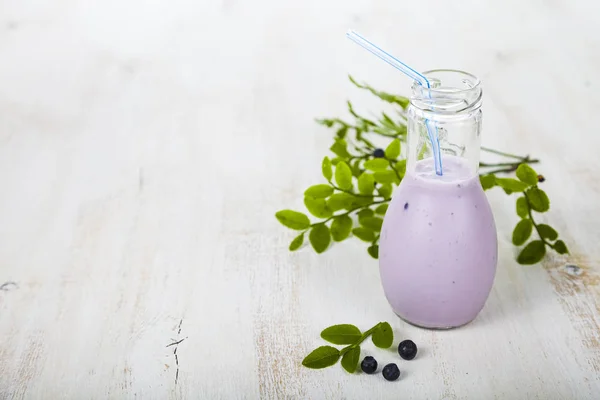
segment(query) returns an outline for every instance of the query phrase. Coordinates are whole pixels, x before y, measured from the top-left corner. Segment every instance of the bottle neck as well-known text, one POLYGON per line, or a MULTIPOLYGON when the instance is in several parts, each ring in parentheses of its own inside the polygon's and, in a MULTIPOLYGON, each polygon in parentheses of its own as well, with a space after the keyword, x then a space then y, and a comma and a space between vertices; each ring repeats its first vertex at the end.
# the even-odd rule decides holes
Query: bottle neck
POLYGON ((475 176, 478 170, 480 151, 482 90, 479 80, 474 76, 465 72, 450 70, 437 70, 424 73, 430 82, 430 88, 426 88, 416 83, 413 86, 413 93, 408 113, 408 134, 407 173, 416 172, 418 163, 420 169, 428 170, 427 162, 433 163, 433 156, 432 135, 437 136, 442 160, 442 172, 445 158, 449 164, 460 164, 464 166, 470 175, 475 176))

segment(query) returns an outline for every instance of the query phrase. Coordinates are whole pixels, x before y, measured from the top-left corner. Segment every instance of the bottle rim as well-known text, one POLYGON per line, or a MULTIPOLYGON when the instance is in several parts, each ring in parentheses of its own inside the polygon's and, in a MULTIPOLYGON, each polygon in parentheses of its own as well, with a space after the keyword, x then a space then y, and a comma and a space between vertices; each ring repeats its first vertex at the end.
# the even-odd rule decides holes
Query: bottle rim
POLYGON ((412 95, 410 99, 412 105, 421 110, 437 113, 450 114, 461 113, 467 111, 471 111, 480 107, 483 94, 481 80, 474 75, 464 71, 453 69, 436 69, 423 72, 423 74, 429 81, 432 87, 426 88, 415 81, 412 86, 412 95))

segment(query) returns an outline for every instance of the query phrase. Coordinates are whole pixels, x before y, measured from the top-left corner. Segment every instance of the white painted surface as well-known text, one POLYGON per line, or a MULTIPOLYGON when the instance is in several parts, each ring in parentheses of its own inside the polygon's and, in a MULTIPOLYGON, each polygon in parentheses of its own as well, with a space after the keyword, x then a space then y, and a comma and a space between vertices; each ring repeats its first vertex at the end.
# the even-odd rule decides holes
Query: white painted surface
MULTIPOLYGON (((560 0, 528 2, 362 1, 163 1, 1 0, 0 13, 0 283, 15 281, 0 292, 0 398, 95 398, 233 398, 600 399, 600 251, 597 111, 600 107, 600 14, 597 2, 560 0), (294 234, 278 225, 272 214, 280 208, 300 208, 303 189, 320 178, 320 161, 331 138, 312 121, 313 117, 343 114, 344 100, 350 96, 360 109, 378 111, 379 104, 349 87, 347 72, 382 88, 407 94, 408 81, 343 37, 351 26, 421 68, 452 67, 472 71, 485 81, 485 143, 489 146, 539 157, 553 207, 548 216, 572 249, 571 258, 548 257, 542 264, 525 268, 515 263, 509 234, 515 222, 514 201, 501 193, 490 194, 499 229, 500 263, 493 293, 478 320, 464 328, 447 332, 422 331, 397 321, 381 293, 377 265, 356 240, 339 245, 319 257, 309 250, 289 254, 286 247, 294 234), (317 372, 300 367, 301 358, 320 343, 319 330, 333 323, 354 323, 365 329, 384 319, 392 322, 398 338, 412 338, 422 349, 417 360, 399 363, 404 377, 392 384, 378 376, 348 375, 338 366, 317 372), (566 262, 581 266, 580 275, 567 273, 566 262), (170 343, 185 338, 177 347, 178 367, 170 343)), ((396 355, 365 347, 383 363, 399 360, 396 355)))

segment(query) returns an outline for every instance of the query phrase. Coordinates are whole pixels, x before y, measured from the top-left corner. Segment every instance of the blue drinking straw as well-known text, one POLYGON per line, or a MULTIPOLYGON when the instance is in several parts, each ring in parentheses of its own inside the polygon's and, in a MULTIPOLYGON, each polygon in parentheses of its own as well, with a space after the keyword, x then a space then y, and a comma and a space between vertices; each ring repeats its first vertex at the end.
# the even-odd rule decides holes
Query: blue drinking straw
MULTIPOLYGON (((388 53, 365 38, 353 30, 349 30, 346 34, 348 38, 389 64, 402 72, 421 85, 429 89, 431 88, 429 80, 423 75, 388 53)), ((442 175, 442 163, 439 145, 439 139, 435 125, 426 119, 425 122, 434 155, 434 163, 437 176, 438 175, 442 175)), ((430 93, 428 98, 431 98, 430 93)))

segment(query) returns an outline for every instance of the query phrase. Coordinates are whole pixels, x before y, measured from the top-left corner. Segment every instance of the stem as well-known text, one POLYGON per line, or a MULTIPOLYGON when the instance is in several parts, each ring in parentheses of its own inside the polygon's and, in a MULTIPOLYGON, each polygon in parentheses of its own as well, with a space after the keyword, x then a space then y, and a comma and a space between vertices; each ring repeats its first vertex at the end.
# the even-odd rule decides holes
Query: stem
POLYGON ((371 154, 364 154, 360 156, 352 156, 347 160, 351 161, 357 159, 367 159, 371 157, 371 154))
POLYGON ((373 240, 371 244, 374 245, 377 243, 380 237, 380 234, 377 234, 377 235, 374 240, 373 240))
POLYGON ((353 348, 354 348, 359 345, 377 329, 381 324, 382 323, 378 323, 370 329, 364 332, 359 340, 355 343, 344 348, 340 351, 340 355, 342 356, 346 353, 353 348))
POLYGON ((535 159, 533 160, 523 160, 523 162, 512 163, 506 162, 508 163, 490 163, 480 162, 479 166, 482 167, 491 167, 510 166, 519 165, 522 163, 534 164, 539 162, 539 160, 535 159))
POLYGON ((521 160, 529 159, 529 155, 524 157, 508 153, 485 147, 482 146, 481 149, 483 151, 506 157, 521 160))
POLYGON ((543 237, 540 232, 538 225, 535 221, 533 217, 530 201, 527 195, 527 191, 523 192, 524 196, 525 197, 528 204, 528 211, 529 217, 538 235, 543 243, 553 249, 554 249, 554 246, 545 239, 543 237))
POLYGON ((313 227, 320 224, 324 224, 337 217, 348 215, 351 213, 360 209, 369 207, 376 204, 380 204, 389 202, 391 200, 387 199, 389 200, 385 200, 375 201, 369 204, 365 205, 363 205, 353 208, 345 213, 334 215, 320 222, 316 223, 310 225, 310 227, 313 227))
POLYGON ((356 134, 355 136, 357 140, 361 141, 366 144, 369 149, 374 149, 375 147, 371 142, 362 136, 362 131, 360 134, 359 131, 357 128, 355 128, 356 134))
POLYGON ((517 169, 515 168, 499 168, 501 169, 497 169, 489 171, 486 172, 485 175, 491 174, 504 173, 508 173, 513 172, 517 169))
POLYGON ((508 173, 516 171, 519 165, 523 163, 530 164, 534 164, 540 161, 537 159, 529 159, 527 155, 527 157, 523 159, 518 162, 512 163, 494 163, 496 164, 480 162, 479 166, 484 168, 495 167, 507 167, 505 168, 500 168, 488 171, 484 174, 508 173))
POLYGON ((338 187, 331 182, 329 182, 333 188, 337 190, 345 193, 350 194, 356 197, 369 198, 384 197, 380 195, 366 195, 355 193, 351 191, 342 189, 338 187))
MULTIPOLYGON (((358 134, 358 130, 357 129, 357 134, 355 135, 355 139, 361 141, 367 145, 367 147, 372 147, 367 149, 366 153, 365 150, 361 148, 352 140, 351 140, 348 136, 346 140, 353 146, 355 150, 359 151, 362 155, 363 156, 368 156, 370 151, 370 150, 375 147, 369 142, 365 139, 364 139, 358 134)), ((358 128, 354 128, 355 130, 358 128)))

